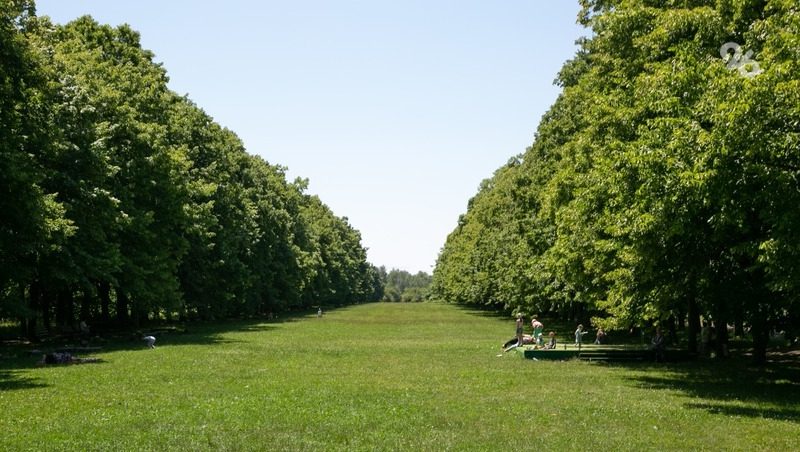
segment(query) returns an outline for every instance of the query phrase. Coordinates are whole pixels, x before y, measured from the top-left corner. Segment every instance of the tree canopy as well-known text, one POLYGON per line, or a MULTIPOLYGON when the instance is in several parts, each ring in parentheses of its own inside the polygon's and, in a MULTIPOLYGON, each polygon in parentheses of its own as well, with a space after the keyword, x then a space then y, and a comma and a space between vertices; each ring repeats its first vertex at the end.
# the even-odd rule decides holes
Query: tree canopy
POLYGON ((359 233, 342 217, 336 216, 319 198, 305 193, 307 180, 287 181, 284 169, 247 152, 241 140, 188 99, 169 90, 167 72, 140 43, 139 34, 126 25, 115 27, 100 24, 87 15, 62 26, 36 15, 33 1, 17 0, 0 4, 0 216, 0 317, 20 319, 30 336, 42 327, 70 326, 81 320, 125 327, 160 318, 215 318, 256 315, 326 304, 343 304, 380 299, 383 293, 377 269, 368 263, 359 233))
POLYGON ((430 296, 431 275, 421 271, 414 274, 404 270, 393 269, 387 273, 384 267, 380 267, 379 272, 383 281, 384 289, 384 294, 383 298, 385 301, 400 302, 415 302, 426 301, 430 296))
POLYGON ((579 21, 591 29, 591 37, 581 40, 577 55, 563 66, 556 81, 564 90, 542 119, 533 145, 484 182, 440 253, 434 273, 433 289, 437 296, 454 302, 491 305, 534 312, 552 311, 575 317, 591 318, 595 324, 614 328, 661 323, 688 323, 689 348, 694 348, 700 316, 722 325, 750 326, 758 360, 763 360, 768 330, 778 319, 799 315, 798 284, 800 273, 798 200, 800 187, 800 6, 793 0, 749 1, 707 0, 657 2, 642 0, 582 0, 579 21))

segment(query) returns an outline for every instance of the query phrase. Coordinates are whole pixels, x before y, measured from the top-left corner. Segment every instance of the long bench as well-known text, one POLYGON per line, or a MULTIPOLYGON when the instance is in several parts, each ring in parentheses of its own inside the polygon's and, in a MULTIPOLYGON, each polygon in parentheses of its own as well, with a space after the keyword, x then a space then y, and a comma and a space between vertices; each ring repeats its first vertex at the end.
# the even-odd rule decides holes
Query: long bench
MULTIPOLYGON (((590 345, 579 347, 570 344, 566 346, 561 346, 553 350, 535 349, 527 347, 521 347, 516 350, 526 359, 547 360, 562 360, 577 359, 589 361, 648 361, 654 359, 653 351, 639 346, 618 346, 590 345)), ((691 359, 696 356, 684 350, 668 349, 665 353, 665 360, 670 361, 675 361, 691 359)))
POLYGON ((582 360, 595 361, 642 361, 653 358, 652 352, 648 350, 636 349, 632 350, 586 350, 579 352, 577 358, 582 360))

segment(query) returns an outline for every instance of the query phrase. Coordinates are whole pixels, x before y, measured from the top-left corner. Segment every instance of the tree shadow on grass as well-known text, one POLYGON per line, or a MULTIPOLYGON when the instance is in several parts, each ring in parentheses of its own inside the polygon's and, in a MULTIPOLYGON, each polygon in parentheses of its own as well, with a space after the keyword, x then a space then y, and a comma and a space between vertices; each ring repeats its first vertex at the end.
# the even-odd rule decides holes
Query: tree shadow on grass
POLYGON ((100 358, 91 358, 85 361, 74 361, 70 363, 48 364, 46 365, 41 363, 41 355, 37 354, 38 358, 34 359, 33 354, 26 356, 16 357, 10 360, 0 361, 0 391, 6 391, 30 389, 43 388, 51 385, 42 383, 36 378, 31 377, 32 374, 25 370, 40 368, 52 368, 57 367, 64 368, 76 366, 95 365, 103 364, 108 362, 100 358))
POLYGON ((29 389, 41 388, 46 386, 48 386, 37 381, 38 380, 27 376, 21 375, 22 371, 12 370, 0 370, 0 391, 5 391, 29 389))
POLYGON ((194 345, 204 345, 213 346, 223 344, 244 342, 241 340, 225 336, 229 333, 242 332, 259 332, 268 333, 283 324, 297 321, 315 314, 316 309, 283 313, 273 319, 257 318, 208 322, 191 322, 183 324, 165 324, 144 326, 136 330, 107 331, 91 337, 83 344, 73 338, 56 337, 42 342, 32 343, 21 340, 8 340, 0 343, 0 390, 10 390, 32 388, 43 386, 33 379, 21 376, 21 370, 35 368, 43 353, 58 351, 67 351, 78 357, 101 357, 105 354, 121 351, 147 350, 146 344, 142 338, 145 334, 156 336, 156 348, 164 347, 194 345))
POLYGON ((668 367, 656 367, 652 365, 629 365, 638 370, 650 369, 654 372, 650 375, 638 375, 627 378, 639 388, 647 389, 680 391, 690 397, 704 399, 700 401, 694 400, 683 405, 687 408, 703 410, 715 414, 756 418, 765 418, 795 422, 800 422, 800 359, 789 362, 773 362, 763 367, 751 367, 745 357, 738 357, 723 361, 701 361, 673 364, 668 367))
POLYGON ((772 408, 748 406, 740 406, 728 405, 717 403, 688 403, 683 406, 688 408, 701 409, 713 414, 720 414, 726 416, 734 416, 758 418, 765 418, 769 419, 790 421, 795 423, 800 422, 800 410, 789 408, 772 408))
POLYGON ((490 306, 467 305, 451 303, 452 306, 468 314, 476 316, 496 319, 513 321, 514 318, 508 310, 503 310, 498 307, 490 306))

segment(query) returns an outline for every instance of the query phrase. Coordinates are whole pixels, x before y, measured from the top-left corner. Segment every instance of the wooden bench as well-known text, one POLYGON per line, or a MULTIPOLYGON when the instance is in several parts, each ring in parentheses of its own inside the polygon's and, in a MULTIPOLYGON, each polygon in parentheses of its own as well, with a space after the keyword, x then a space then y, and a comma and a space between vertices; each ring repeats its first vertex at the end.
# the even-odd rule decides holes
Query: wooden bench
MULTIPOLYGON (((625 361, 629 362, 636 361, 651 361, 655 358, 652 350, 638 346, 617 346, 593 345, 578 347, 572 345, 554 350, 532 349, 522 347, 518 348, 523 357, 528 359, 563 360, 576 359, 588 361, 596 361, 613 362, 625 361)), ((667 349, 665 353, 665 361, 679 361, 692 359, 697 356, 685 350, 673 349, 667 349)))

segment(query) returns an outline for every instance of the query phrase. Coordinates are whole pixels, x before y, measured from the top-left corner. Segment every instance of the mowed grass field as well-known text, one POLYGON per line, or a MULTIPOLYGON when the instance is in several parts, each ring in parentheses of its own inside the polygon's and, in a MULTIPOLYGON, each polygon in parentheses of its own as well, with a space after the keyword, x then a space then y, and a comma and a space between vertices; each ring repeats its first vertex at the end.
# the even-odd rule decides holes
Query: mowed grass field
POLYGON ((800 380, 796 361, 755 370, 742 361, 615 365, 580 362, 525 361, 513 353, 498 357, 500 343, 513 335, 514 321, 446 304, 399 304, 377 303, 330 310, 321 319, 311 313, 272 322, 243 322, 190 326, 189 333, 159 335, 156 350, 147 350, 142 342, 109 343, 98 355, 103 363, 35 368, 35 358, 20 353, 0 360, 0 450, 158 450, 616 450, 800 450, 800 380))

